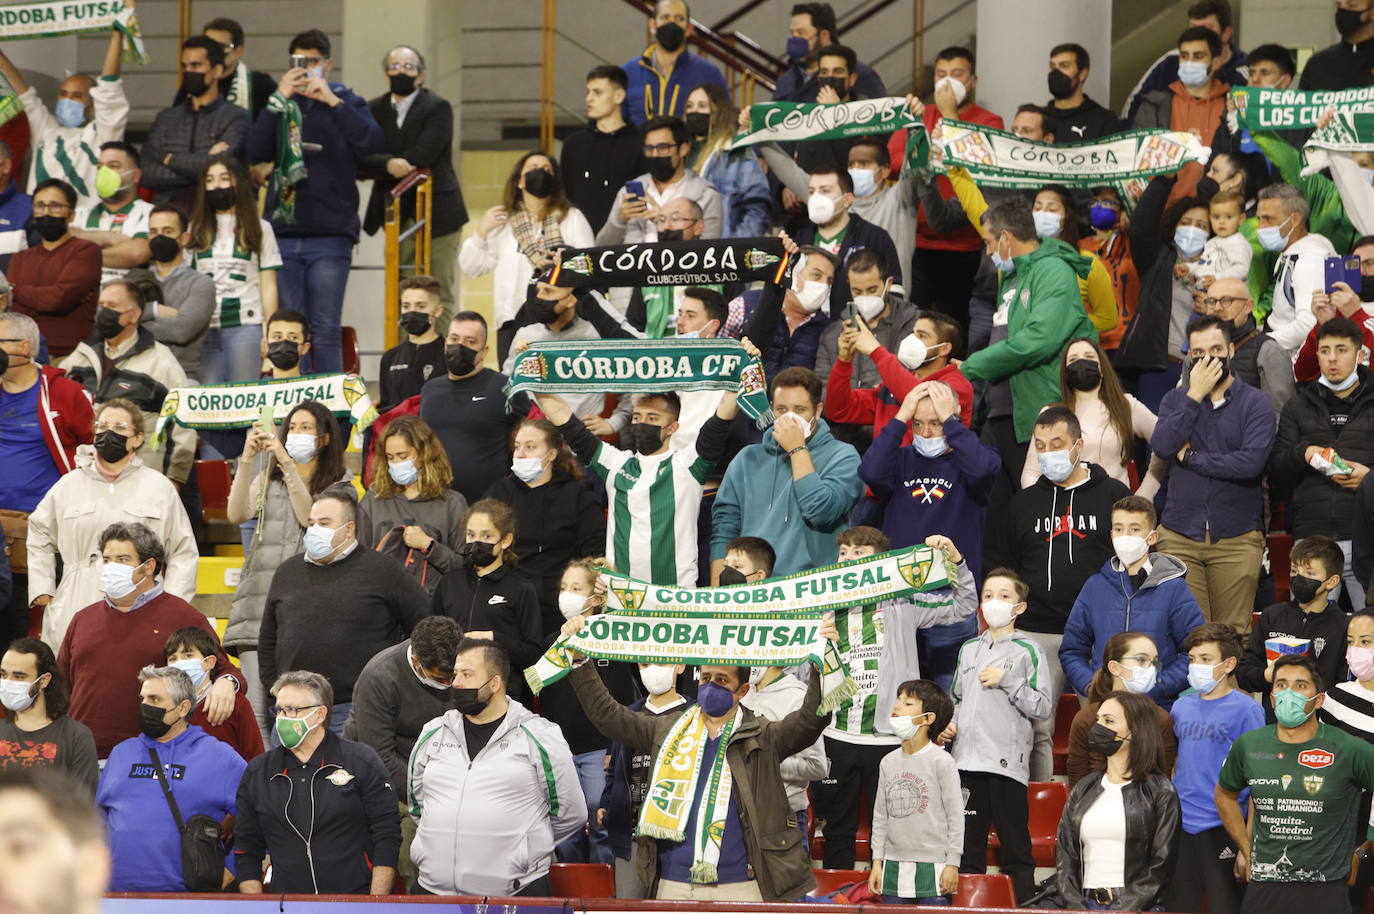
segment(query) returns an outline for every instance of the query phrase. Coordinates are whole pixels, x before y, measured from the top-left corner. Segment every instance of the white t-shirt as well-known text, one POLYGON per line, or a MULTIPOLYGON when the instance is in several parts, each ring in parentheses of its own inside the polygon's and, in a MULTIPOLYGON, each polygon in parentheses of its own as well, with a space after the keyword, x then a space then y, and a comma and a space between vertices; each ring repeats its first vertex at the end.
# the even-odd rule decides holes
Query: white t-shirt
POLYGON ((213 329, 262 324, 264 319, 260 282, 260 272, 281 269, 282 261, 271 225, 266 220, 260 220, 262 235, 260 251, 254 255, 237 246, 234 230, 236 218, 231 214, 217 214, 216 234, 210 249, 193 253, 193 263, 196 269, 210 276, 214 281, 216 289, 216 309, 210 325, 213 329))
POLYGON ((1124 867, 1126 848, 1126 824, 1122 790, 1130 781, 1114 785, 1104 772, 1101 776, 1103 791, 1083 815, 1080 826, 1080 837, 1083 859, 1083 875, 1082 884, 1083 888, 1119 888, 1125 886, 1124 867))
MULTIPOLYGON (((136 197, 118 210, 112 211, 99 204, 78 207, 74 224, 79 228, 96 231, 118 232, 130 238, 147 238, 149 231, 149 218, 154 204, 136 197)), ((101 284, 124 277, 130 268, 102 267, 101 284)))

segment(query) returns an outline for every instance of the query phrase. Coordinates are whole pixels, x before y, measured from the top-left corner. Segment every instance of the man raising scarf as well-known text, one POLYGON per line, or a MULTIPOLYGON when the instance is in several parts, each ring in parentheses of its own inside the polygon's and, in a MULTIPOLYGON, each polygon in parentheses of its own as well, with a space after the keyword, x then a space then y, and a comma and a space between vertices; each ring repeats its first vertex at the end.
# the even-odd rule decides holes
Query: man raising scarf
MULTIPOLYGON (((820 676, 811 676, 803 706, 776 722, 764 720, 739 704, 750 688, 748 667, 702 665, 699 669, 698 703, 680 712, 649 716, 629 711, 610 695, 595 668, 574 651, 575 665, 569 677, 587 717, 602 734, 634 752, 654 755, 648 788, 635 833, 633 859, 643 885, 656 885, 655 898, 698 901, 793 902, 815 887, 807 849, 791 809, 780 772, 780 761, 813 745, 831 717, 818 714, 820 676)), ((587 618, 579 616, 563 625, 564 635, 577 634, 587 618)), ((821 629, 826 638, 839 640, 832 616, 826 616, 821 629)))

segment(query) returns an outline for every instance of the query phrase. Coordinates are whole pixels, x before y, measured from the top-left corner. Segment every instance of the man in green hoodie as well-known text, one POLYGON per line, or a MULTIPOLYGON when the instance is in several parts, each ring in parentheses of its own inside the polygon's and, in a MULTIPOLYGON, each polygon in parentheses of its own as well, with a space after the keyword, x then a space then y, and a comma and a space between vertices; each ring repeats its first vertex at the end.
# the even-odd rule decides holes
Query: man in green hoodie
POLYGON ((1019 195, 1002 199, 988 209, 982 221, 986 250, 1000 273, 1000 293, 989 345, 965 359, 960 370, 971 381, 987 381, 989 412, 983 440, 995 446, 1003 456, 1004 476, 1010 487, 998 486, 1008 497, 1014 492, 1037 414, 1047 405, 1059 400, 1059 359, 1068 341, 1078 337, 1098 338, 1087 315, 1077 281, 1087 277, 1092 261, 1058 238, 1038 239, 1029 203, 1019 195))

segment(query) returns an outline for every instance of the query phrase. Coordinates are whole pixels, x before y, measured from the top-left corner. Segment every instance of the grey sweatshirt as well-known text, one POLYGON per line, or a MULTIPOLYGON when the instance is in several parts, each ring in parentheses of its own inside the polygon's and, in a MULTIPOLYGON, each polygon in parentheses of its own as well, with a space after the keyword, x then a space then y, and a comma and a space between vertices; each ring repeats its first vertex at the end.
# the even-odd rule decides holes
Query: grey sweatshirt
POLYGON ((955 722, 957 728, 953 756, 959 770, 1000 775, 1026 784, 1029 780, 1029 757, 1033 739, 1032 721, 1049 717, 1053 708, 1045 657, 1037 644, 1014 631, 993 639, 987 631, 961 646, 951 693, 956 703, 955 722), (984 687, 979 680, 980 671, 998 666, 1005 671, 997 686, 984 687))
MULTIPOLYGON (((828 777, 829 761, 824 752, 823 737, 819 739, 808 749, 782 760, 780 767, 791 810, 807 809, 809 803, 807 792, 810 782, 828 777)), ((785 674, 764 687, 753 686, 741 701, 742 705, 766 720, 777 721, 801 707, 805 698, 807 685, 799 679, 785 674)))
MULTIPOLYGON (((463 494, 450 489, 441 498, 409 500, 402 495, 386 498, 377 497, 371 490, 364 496, 358 507, 358 539, 365 548, 374 549, 386 534, 398 526, 421 525, 438 531, 432 549, 425 559, 436 572, 426 576, 425 587, 432 595, 443 575, 461 566, 461 560, 455 551, 466 540, 462 521, 468 506, 463 494)), ((375 472, 387 472, 386 466, 378 466, 375 472)))
POLYGON ((914 862, 959 866, 963 852, 964 830, 964 803, 958 769, 952 756, 933 743, 912 754, 899 747, 883 757, 880 763, 871 828, 872 853, 874 860, 914 862))

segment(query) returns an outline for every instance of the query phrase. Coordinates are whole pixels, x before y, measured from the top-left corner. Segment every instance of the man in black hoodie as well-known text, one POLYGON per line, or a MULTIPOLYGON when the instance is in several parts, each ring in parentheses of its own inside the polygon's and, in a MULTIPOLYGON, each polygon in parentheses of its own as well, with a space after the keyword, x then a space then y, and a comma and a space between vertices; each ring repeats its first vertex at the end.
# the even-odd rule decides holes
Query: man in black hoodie
POLYGON ((622 106, 627 93, 628 81, 624 70, 618 66, 607 65, 594 67, 586 77, 585 109, 589 121, 586 127, 568 136, 563 145, 561 172, 568 199, 583 213, 596 233, 606 221, 616 195, 623 184, 644 172, 641 160, 641 140, 639 130, 622 118, 622 106))
MULTIPOLYGON (((1111 538, 1111 513, 1114 502, 1131 494, 1126 486, 1083 459, 1084 442, 1078 417, 1066 407, 1052 406, 1039 413, 1033 429, 1033 443, 1043 475, 1011 500, 1010 522, 990 524, 984 569, 1008 567, 1020 574, 1030 588, 1026 611, 1017 620, 1017 630, 1041 647, 1047 662, 1051 691, 1056 703, 1066 681, 1058 657, 1066 622, 1083 585, 1114 553, 1111 538)), ((1055 714, 1034 723, 1035 740, 1030 766, 1031 781, 1048 781, 1053 773, 1052 743, 1055 714)))
POLYGON ((1084 87, 1090 71, 1090 58, 1086 49, 1079 44, 1067 43, 1055 46, 1051 51, 1049 59, 1048 88, 1052 97, 1045 108, 1053 127, 1054 142, 1066 143, 1095 140, 1121 130, 1120 122, 1115 114, 1087 96, 1084 87))

